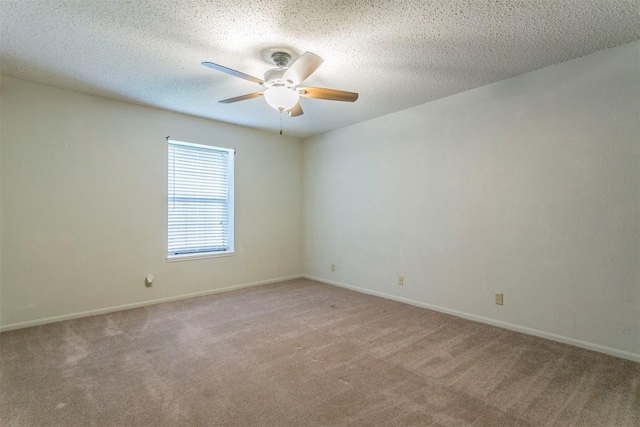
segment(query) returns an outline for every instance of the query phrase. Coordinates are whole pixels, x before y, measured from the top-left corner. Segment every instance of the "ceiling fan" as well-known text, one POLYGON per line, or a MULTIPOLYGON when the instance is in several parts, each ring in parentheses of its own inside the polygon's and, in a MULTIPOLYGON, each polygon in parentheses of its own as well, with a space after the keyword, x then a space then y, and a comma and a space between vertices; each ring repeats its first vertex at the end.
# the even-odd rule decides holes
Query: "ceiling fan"
POLYGON ((344 91, 332 89, 312 87, 302 87, 298 86, 314 72, 322 63, 323 59, 310 52, 306 52, 290 65, 291 56, 288 52, 277 51, 271 54, 271 59, 276 67, 265 72, 263 80, 221 65, 209 62, 202 62, 202 65, 248 81, 260 84, 266 89, 261 92, 256 92, 218 101, 222 103, 232 103, 263 96, 269 105, 280 112, 287 111, 290 117, 296 117, 304 114, 299 102, 300 97, 349 102, 357 101, 358 93, 344 91))

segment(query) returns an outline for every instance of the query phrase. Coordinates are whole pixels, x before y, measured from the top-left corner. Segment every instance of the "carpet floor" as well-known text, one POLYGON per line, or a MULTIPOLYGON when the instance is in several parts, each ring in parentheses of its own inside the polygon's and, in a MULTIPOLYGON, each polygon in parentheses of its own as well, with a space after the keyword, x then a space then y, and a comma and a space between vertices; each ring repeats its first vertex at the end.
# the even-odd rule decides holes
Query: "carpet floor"
POLYGON ((563 344, 328 285, 301 279, 2 333, 0 337, 0 426, 505 426, 640 426, 640 364, 563 344))

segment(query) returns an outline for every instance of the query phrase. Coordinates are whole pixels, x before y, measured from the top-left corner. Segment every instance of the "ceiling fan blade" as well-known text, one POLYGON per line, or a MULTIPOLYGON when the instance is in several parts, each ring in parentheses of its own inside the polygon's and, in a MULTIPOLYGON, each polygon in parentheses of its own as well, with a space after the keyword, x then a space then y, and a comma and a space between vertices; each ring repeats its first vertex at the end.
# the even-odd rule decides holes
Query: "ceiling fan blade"
POLYGON ((339 90, 322 88, 310 87, 302 87, 297 89, 301 96, 310 98, 330 100, 339 101, 350 102, 354 102, 358 99, 359 93, 350 92, 339 90))
POLYGON ((263 84, 264 82, 263 80, 249 75, 230 68, 219 65, 214 63, 208 62, 202 62, 202 65, 215 70, 223 72, 227 74, 247 80, 254 83, 263 84))
POLYGON ((253 93, 235 97, 222 100, 218 101, 219 103, 223 103, 227 104, 254 98, 258 97, 263 96, 263 92, 255 92, 257 93, 253 93))
POLYGON ((297 104, 288 111, 290 117, 295 117, 299 116, 303 114, 303 111, 299 102, 297 104))
POLYGON ((282 77, 286 80, 291 80, 296 85, 300 83, 310 76, 323 62, 322 58, 310 52, 306 52, 296 60, 286 71, 282 77))

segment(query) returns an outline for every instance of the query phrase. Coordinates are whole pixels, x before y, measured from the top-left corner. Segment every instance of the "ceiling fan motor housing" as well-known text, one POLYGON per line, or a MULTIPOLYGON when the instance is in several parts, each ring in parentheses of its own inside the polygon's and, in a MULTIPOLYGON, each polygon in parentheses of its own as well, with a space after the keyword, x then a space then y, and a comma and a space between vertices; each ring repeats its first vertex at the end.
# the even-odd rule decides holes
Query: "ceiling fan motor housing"
POLYGON ((294 89, 296 85, 290 80, 284 79, 283 76, 287 69, 275 68, 267 71, 264 75, 264 85, 266 88, 275 87, 284 87, 294 89))

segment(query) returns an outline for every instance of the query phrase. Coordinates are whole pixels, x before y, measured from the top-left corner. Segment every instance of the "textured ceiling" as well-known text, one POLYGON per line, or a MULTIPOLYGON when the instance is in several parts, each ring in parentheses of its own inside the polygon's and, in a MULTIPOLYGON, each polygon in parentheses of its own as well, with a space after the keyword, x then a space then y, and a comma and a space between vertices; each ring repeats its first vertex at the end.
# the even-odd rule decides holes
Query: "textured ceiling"
POLYGON ((216 101, 262 89, 257 85, 199 65, 203 61, 214 62, 259 77, 272 66, 263 57, 273 47, 283 47, 300 54, 310 50, 326 60, 304 84, 359 92, 360 98, 354 104, 313 99, 301 99, 305 115, 294 118, 283 116, 283 129, 286 134, 305 137, 397 111, 640 38, 640 0, 389 0, 385 1, 297 0, 179 0, 0 0, 0 73, 45 84, 166 109, 217 120, 277 132, 280 123, 278 111, 271 109, 261 97, 232 104, 221 104, 216 101))

